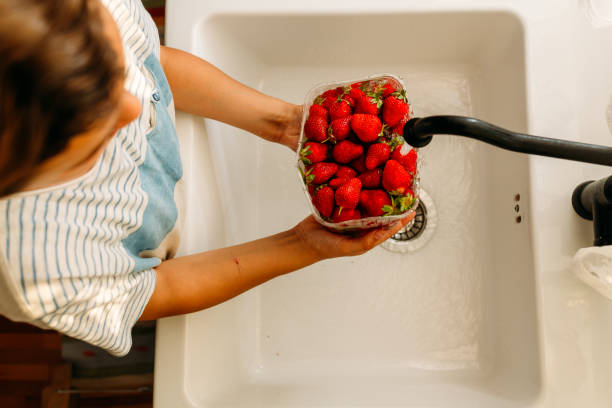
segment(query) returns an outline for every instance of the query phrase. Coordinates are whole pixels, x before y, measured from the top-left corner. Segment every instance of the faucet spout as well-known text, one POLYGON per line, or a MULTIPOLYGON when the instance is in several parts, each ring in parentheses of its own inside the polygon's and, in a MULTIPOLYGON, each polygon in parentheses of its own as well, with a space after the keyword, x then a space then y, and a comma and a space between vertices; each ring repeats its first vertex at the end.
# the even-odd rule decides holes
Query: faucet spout
POLYGON ((464 136, 479 140, 507 150, 524 153, 576 161, 597 164, 612 166, 612 147, 577 142, 531 135, 514 132, 508 130, 475 118, 459 116, 432 116, 421 118, 414 118, 408 121, 404 127, 404 138, 411 145, 415 147, 427 146, 435 134, 464 136))

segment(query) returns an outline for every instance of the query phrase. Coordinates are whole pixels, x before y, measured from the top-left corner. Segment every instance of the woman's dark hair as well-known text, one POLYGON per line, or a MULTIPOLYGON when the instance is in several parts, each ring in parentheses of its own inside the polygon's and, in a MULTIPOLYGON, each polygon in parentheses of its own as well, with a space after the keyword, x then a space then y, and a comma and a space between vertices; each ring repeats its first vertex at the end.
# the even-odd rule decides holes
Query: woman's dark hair
POLYGON ((66 146, 71 137, 91 129, 97 120, 113 111, 112 96, 118 80, 123 74, 117 56, 104 33, 101 11, 102 4, 97 0, 0 0, 0 197, 17 191, 32 175, 41 162, 61 152, 66 146))

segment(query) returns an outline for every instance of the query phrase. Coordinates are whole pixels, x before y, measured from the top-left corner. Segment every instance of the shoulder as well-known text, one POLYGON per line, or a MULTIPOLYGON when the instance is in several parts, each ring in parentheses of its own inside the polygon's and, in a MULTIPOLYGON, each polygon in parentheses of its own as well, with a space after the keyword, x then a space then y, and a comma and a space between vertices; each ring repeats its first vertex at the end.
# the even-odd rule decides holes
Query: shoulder
POLYGON ((102 0, 104 5, 106 6, 115 20, 121 33, 123 41, 124 49, 126 53, 134 53, 137 58, 144 60, 148 54, 153 53, 159 57, 160 49, 159 34, 155 25, 151 17, 142 4, 141 0, 102 0))

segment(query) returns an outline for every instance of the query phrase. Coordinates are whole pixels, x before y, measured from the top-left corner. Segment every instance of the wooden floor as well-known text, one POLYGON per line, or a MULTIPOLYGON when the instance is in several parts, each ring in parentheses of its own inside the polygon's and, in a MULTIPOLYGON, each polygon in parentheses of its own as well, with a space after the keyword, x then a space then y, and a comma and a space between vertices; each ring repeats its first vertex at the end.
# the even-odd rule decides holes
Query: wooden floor
POLYGON ((85 381, 71 378, 71 367, 62 360, 62 340, 60 335, 55 332, 42 330, 26 324, 15 323, 0 316, 0 408, 45 407, 51 408, 84 407, 148 408, 152 406, 152 375, 118 377, 85 381), (130 390, 139 388, 138 391, 130 392, 130 390), (116 393, 117 388, 122 393, 116 393), (88 392, 81 392, 86 388, 88 392))

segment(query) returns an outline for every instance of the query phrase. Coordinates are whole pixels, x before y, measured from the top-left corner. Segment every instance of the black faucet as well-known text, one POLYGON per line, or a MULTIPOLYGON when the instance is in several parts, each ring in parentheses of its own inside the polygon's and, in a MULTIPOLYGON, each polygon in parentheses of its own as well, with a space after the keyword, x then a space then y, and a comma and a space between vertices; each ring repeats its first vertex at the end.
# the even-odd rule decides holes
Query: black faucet
MULTIPOLYGON (((414 118, 408 121, 404 127, 404 138, 411 145, 415 147, 423 147, 430 143, 435 134, 464 136, 479 140, 512 151, 596 164, 612 166, 612 147, 589 144, 512 132, 508 130, 474 118, 459 116, 432 116, 421 118, 414 118)), ((577 214, 583 218, 594 221, 594 245, 599 246, 612 244, 612 176, 598 181, 589 181, 582 183, 575 188, 572 197, 572 205, 577 214)))

